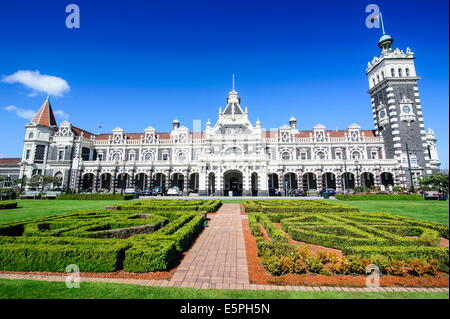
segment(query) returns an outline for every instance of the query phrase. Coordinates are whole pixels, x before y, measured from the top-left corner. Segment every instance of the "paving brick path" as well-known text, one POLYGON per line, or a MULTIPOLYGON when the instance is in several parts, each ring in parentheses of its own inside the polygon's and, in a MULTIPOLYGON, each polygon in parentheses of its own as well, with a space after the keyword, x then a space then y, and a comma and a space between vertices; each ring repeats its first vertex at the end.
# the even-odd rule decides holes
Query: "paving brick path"
POLYGON ((170 281, 170 285, 183 287, 185 286, 197 288, 228 288, 235 289, 239 286, 249 286, 249 280, 244 237, 242 226, 242 217, 239 204, 223 204, 216 214, 209 214, 210 220, 207 227, 202 233, 188 253, 182 261, 170 281))
MULTIPOLYGON (((145 286, 166 287, 188 287, 202 289, 212 288, 219 289, 277 290, 294 291, 334 291, 359 292, 449 292, 449 288, 384 287, 372 288, 361 287, 355 288, 344 287, 310 286, 287 286, 250 284, 249 280, 244 238, 242 226, 242 219, 247 217, 240 214, 240 204, 224 204, 216 214, 209 214, 210 220, 207 228, 203 231, 185 257, 170 280, 146 280, 134 279, 81 277, 79 282, 100 282, 130 284, 145 286)), ((0 279, 20 279, 65 282, 65 277, 61 276, 22 274, 0 274, 0 279)))

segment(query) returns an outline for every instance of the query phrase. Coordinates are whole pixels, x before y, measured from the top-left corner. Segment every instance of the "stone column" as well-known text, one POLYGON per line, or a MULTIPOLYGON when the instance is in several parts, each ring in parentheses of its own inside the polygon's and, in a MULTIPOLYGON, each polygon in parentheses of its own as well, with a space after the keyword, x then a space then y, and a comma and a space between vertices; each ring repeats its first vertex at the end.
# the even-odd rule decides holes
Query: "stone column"
POLYGON ((95 192, 98 192, 99 184, 100 171, 101 170, 97 169, 94 182, 94 186, 95 192))
POLYGON ((135 185, 135 170, 133 169, 131 174, 131 178, 129 186, 132 187, 136 186, 135 185))
POLYGON ((303 184, 303 172, 301 169, 301 171, 297 173, 297 185, 298 189, 302 190, 304 189, 303 184))
POLYGON ((117 169, 115 169, 112 175, 111 180, 110 188, 112 188, 114 194, 117 190, 117 169))
POLYGON ((223 179, 220 168, 215 175, 215 192, 216 196, 223 196, 223 179))
POLYGON ((152 189, 153 185, 153 174, 152 170, 151 170, 148 175, 147 178, 148 178, 147 181, 147 188, 152 189))
POLYGON ((257 195, 260 196, 269 196, 268 187, 268 176, 267 171, 262 171, 257 175, 258 183, 257 181, 258 186, 258 190, 257 195))
POLYGON ((206 196, 207 194, 207 178, 206 173, 202 170, 199 174, 199 190, 198 192, 199 196, 206 196))
POLYGON ((187 196, 188 194, 189 178, 189 174, 188 170, 185 170, 184 175, 184 181, 183 194, 187 196))
POLYGON ((283 196, 287 195, 285 194, 284 177, 284 172, 280 170, 279 172, 278 170, 278 182, 279 190, 282 196, 283 196))
POLYGON ((339 192, 343 191, 343 177, 342 172, 341 170, 337 170, 335 175, 336 181, 336 191, 339 192))
POLYGON ((170 187, 171 187, 171 179, 170 172, 171 171, 167 170, 164 172, 165 176, 165 184, 164 186, 166 190, 170 187))
POLYGON ((321 170, 317 170, 316 179, 316 183, 317 191, 320 191, 322 188, 323 187, 322 182, 322 172, 321 170))
POLYGON ((83 170, 78 170, 77 175, 77 179, 75 180, 77 180, 76 184, 77 184, 76 188, 76 192, 79 193, 83 188, 83 177, 82 179, 83 174, 83 170))
POLYGON ((250 171, 248 168, 244 170, 243 175, 243 196, 250 196, 252 195, 251 188, 251 178, 250 171))

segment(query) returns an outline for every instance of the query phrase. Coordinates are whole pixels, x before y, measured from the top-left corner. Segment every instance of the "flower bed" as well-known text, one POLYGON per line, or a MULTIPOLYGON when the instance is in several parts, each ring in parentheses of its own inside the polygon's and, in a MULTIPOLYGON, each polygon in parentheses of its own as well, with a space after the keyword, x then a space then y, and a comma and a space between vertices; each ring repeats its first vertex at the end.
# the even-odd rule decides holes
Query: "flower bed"
POLYGON ((331 213, 317 212, 291 212, 281 213, 282 209, 278 209, 278 213, 250 213, 248 221, 251 232, 255 237, 261 262, 268 271, 276 275, 313 273, 325 275, 336 274, 364 274, 369 264, 376 264, 384 274, 399 275, 411 274, 420 276, 425 274, 434 275, 440 271, 449 272, 448 247, 438 247, 441 237, 449 238, 449 231, 447 226, 441 224, 416 220, 384 213, 338 212, 331 213), (341 250, 343 255, 323 250, 313 251, 306 246, 293 244, 286 234, 294 240, 341 250), (280 222, 285 234, 272 223, 280 222), (263 233, 267 234, 271 239, 264 238, 263 233))
POLYGON ((158 270, 166 270, 173 266, 181 257, 182 252, 189 248, 194 239, 202 229, 203 217, 198 215, 198 211, 171 211, 144 213, 133 211, 111 211, 105 210, 91 211, 87 210, 73 212, 57 216, 40 218, 4 224, 0 224, 0 270, 19 271, 41 271, 64 272, 66 267, 71 264, 77 264, 82 272, 111 272, 121 270, 132 272, 146 272, 158 270))

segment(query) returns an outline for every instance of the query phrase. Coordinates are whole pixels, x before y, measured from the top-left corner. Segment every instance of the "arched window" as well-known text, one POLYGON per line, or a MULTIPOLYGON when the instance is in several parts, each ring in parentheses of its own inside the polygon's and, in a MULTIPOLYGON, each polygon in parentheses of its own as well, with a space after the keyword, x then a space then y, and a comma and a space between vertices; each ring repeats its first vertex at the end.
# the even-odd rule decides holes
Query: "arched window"
POLYGON ((112 155, 112 160, 115 161, 119 161, 121 158, 121 154, 117 152, 112 155))
POLYGON ((282 155, 282 160, 290 160, 290 156, 289 152, 283 152, 282 155))
POLYGON ((394 68, 391 68, 391 77, 395 77, 395 72, 394 68))
POLYGON ((378 74, 377 77, 377 82, 380 82, 380 79, 378 74))
POLYGON ((407 68, 405 69, 406 77, 409 77, 410 75, 410 73, 409 68, 407 68))
POLYGON ((144 160, 147 161, 152 161, 153 157, 153 154, 149 152, 144 155, 144 160))
POLYGON ((381 71, 381 79, 384 79, 384 73, 385 72, 381 71))
POLYGON ((326 159, 326 155, 323 151, 319 151, 318 153, 317 151, 316 157, 317 159, 324 160, 326 159))
POLYGON ((187 160, 186 159, 186 153, 182 152, 178 154, 178 160, 183 161, 187 160))
POLYGON ((231 155, 232 154, 241 155, 242 153, 241 149, 240 149, 237 147, 231 147, 227 149, 226 148, 225 154, 231 155))
POLYGON ((401 77, 402 77, 402 70, 400 67, 398 70, 398 76, 401 77))
POLYGON ((34 133, 32 132, 30 132, 28 136, 28 139, 33 139, 34 137, 34 133))
POLYGON ((361 159, 362 157, 360 152, 358 151, 353 151, 351 154, 351 158, 356 160, 357 159, 361 159))

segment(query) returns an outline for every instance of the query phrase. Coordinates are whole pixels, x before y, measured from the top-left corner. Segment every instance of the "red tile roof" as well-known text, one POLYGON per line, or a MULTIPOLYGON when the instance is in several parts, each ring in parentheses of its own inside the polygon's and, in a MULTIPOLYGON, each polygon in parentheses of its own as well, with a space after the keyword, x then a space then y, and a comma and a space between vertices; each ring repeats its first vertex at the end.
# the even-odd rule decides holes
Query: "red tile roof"
POLYGON ((88 138, 90 139, 92 136, 96 136, 94 134, 87 131, 79 128, 72 125, 71 127, 73 132, 76 136, 80 136, 83 135, 83 137, 88 138))
POLYGON ((57 125, 51 105, 49 99, 47 98, 33 118, 31 122, 35 124, 50 127, 55 126, 57 125))
POLYGON ((20 158, 0 158, 0 165, 7 165, 18 164, 20 163, 22 159, 20 158))

